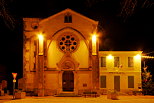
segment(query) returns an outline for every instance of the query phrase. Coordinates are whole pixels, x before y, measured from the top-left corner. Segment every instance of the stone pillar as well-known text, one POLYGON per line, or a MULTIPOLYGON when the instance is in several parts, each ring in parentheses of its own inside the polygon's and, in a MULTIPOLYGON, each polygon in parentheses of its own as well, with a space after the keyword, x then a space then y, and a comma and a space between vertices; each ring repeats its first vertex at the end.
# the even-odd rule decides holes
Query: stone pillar
MULTIPOLYGON (((96 50, 96 53, 93 54, 93 51, 91 55, 92 55, 92 77, 93 89, 95 90, 99 90, 99 74, 100 76, 99 71, 99 55, 98 57, 99 53, 99 46, 98 39, 96 39, 96 48, 95 46, 96 50)), ((93 48, 93 47, 92 46, 92 48, 93 48)))
POLYGON ((44 83, 44 38, 42 34, 39 34, 38 37, 38 62, 37 75, 38 79, 37 77, 38 83, 38 96, 44 96, 44 86, 45 88, 44 83))
POLYGON ((95 56, 92 56, 92 79, 93 83, 92 81, 93 85, 93 89, 95 90, 96 88, 98 91, 99 87, 99 60, 97 55, 93 55, 95 56))
POLYGON ((44 96, 44 59, 43 55, 39 55, 38 58, 38 72, 37 70, 38 76, 38 96, 44 96))

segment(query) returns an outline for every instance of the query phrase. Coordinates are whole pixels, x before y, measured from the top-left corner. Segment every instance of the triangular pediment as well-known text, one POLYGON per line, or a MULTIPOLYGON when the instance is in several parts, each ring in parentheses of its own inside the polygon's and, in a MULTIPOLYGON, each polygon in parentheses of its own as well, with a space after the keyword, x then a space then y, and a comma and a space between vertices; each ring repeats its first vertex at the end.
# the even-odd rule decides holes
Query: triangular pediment
POLYGON ((68 13, 74 15, 75 15, 84 19, 94 24, 98 24, 98 21, 96 21, 85 16, 79 13, 74 11, 74 10, 68 8, 64 10, 49 17, 42 20, 41 21, 40 23, 42 23, 54 18, 60 15, 67 14, 68 13))

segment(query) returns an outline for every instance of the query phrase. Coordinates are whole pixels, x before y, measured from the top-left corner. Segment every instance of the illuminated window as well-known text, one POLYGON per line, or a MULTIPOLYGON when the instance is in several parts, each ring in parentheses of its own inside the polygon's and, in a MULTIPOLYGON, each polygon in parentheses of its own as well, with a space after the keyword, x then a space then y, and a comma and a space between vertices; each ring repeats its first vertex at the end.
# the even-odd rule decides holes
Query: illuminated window
POLYGON ((119 57, 114 57, 114 67, 118 67, 119 65, 119 57))
POLYGON ((128 57, 128 67, 133 67, 134 66, 134 62, 132 61, 134 61, 133 57, 128 57))
POLYGON ((100 85, 101 88, 106 88, 106 76, 101 76, 100 79, 101 82, 100 85))
POLYGON ((106 57, 101 57, 101 67, 106 67, 106 57))
POLYGON ((72 23, 72 15, 68 14, 67 13, 64 17, 64 23, 72 23))
POLYGON ((134 88, 134 76, 128 76, 128 88, 134 88))

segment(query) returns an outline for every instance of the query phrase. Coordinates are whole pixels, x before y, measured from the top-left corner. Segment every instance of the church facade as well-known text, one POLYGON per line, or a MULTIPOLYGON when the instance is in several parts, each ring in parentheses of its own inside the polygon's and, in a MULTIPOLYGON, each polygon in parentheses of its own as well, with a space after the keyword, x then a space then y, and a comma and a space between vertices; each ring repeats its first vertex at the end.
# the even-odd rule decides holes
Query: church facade
POLYGON ((22 82, 23 83, 19 82, 19 88, 25 91, 29 91, 33 92, 39 96, 52 95, 57 95, 64 92, 72 92, 76 94, 83 94, 84 91, 94 91, 98 93, 105 94, 109 89, 116 90, 120 92, 128 92, 131 90, 137 90, 141 85, 141 59, 139 56, 143 52, 139 51, 99 51, 99 47, 97 31, 98 22, 84 16, 70 9, 66 9, 54 15, 44 19, 36 18, 23 18, 24 26, 24 32, 23 63, 23 75, 22 82), (138 60, 135 59, 136 55, 138 56, 138 60))

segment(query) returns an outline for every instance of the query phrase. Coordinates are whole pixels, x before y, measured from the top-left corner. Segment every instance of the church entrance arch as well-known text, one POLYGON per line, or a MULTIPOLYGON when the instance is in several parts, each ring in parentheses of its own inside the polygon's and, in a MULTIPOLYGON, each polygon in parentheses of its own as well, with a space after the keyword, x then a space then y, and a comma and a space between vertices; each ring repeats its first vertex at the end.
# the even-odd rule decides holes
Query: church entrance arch
POLYGON ((62 75, 62 90, 65 91, 74 91, 74 75, 73 71, 64 71, 62 75))

